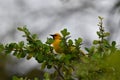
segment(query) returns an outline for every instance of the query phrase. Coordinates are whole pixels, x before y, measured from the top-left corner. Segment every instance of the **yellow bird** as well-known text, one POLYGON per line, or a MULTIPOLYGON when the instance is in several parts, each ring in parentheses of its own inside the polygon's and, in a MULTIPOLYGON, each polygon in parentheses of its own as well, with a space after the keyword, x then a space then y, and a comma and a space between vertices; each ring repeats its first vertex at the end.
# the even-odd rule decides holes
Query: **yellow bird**
MULTIPOLYGON (((50 35, 52 36, 54 40, 52 44, 53 47, 56 53, 62 53, 63 51, 61 47, 60 48, 60 44, 62 37, 59 33, 54 33, 56 34, 50 35)), ((76 47, 72 46, 70 47, 70 51, 74 50, 75 48, 76 47)), ((86 54, 81 50, 80 49, 80 53, 85 56, 86 54)))
POLYGON ((57 53, 62 53, 62 49, 60 48, 60 44, 62 37, 59 33, 54 33, 56 34, 50 35, 52 36, 54 40, 52 44, 52 45, 54 49, 57 53))

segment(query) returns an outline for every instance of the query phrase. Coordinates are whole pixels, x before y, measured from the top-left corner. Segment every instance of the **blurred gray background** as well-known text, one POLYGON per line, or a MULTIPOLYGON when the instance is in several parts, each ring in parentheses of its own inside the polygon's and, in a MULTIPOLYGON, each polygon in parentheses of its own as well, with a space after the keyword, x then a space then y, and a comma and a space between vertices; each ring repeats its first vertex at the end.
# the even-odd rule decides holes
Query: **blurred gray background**
MULTIPOLYGON (((17 42, 23 40, 25 40, 22 36, 23 33, 17 31, 17 27, 27 25, 28 29, 33 33, 35 33, 39 35, 39 37, 42 41, 46 41, 46 38, 50 36, 48 35, 54 33, 58 32, 63 29, 66 28, 71 32, 71 38, 74 39, 80 37, 82 37, 84 41, 84 46, 90 46, 93 40, 98 38, 96 34, 96 31, 99 29, 97 25, 98 23, 98 16, 100 16, 104 17, 104 26, 106 30, 107 31, 111 32, 111 36, 108 38, 110 41, 114 40, 116 41, 118 46, 120 45, 120 35, 119 37, 120 31, 120 0, 0 0, 0 33, 0 42, 3 43, 17 42)), ((38 63, 33 59, 32 59, 28 61, 24 59, 21 59, 19 60, 14 57, 12 57, 11 62, 9 62, 8 72, 17 73, 21 73, 23 74, 28 71, 32 68, 38 67, 38 63), (28 65, 26 66, 25 66, 26 64, 28 65), (28 66, 29 63, 30 66, 28 66)))

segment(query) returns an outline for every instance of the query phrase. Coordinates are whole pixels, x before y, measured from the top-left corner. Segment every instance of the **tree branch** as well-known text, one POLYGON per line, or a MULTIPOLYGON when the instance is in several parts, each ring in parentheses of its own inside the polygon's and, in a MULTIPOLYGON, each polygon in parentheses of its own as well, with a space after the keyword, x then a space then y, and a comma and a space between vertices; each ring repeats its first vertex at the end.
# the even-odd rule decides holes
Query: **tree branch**
POLYGON ((60 69, 61 68, 57 68, 55 65, 54 67, 55 69, 58 73, 60 77, 64 80, 65 80, 63 75, 61 74, 60 69))

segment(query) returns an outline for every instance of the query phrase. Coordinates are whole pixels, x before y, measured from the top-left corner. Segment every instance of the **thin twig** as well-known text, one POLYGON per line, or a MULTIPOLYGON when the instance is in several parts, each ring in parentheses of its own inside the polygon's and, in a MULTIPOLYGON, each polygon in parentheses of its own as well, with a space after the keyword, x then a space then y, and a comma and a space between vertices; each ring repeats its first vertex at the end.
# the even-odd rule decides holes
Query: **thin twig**
POLYGON ((63 75, 61 74, 60 69, 55 66, 54 67, 58 73, 60 77, 64 80, 65 80, 63 75))

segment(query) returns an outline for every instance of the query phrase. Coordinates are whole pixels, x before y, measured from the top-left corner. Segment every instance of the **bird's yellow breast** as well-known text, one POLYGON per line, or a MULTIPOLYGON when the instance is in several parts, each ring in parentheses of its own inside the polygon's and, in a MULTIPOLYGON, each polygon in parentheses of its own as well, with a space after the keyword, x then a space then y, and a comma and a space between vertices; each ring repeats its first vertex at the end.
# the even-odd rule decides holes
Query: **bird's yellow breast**
POLYGON ((54 48, 57 53, 61 53, 60 42, 62 41, 59 39, 55 39, 53 43, 52 44, 54 48))

